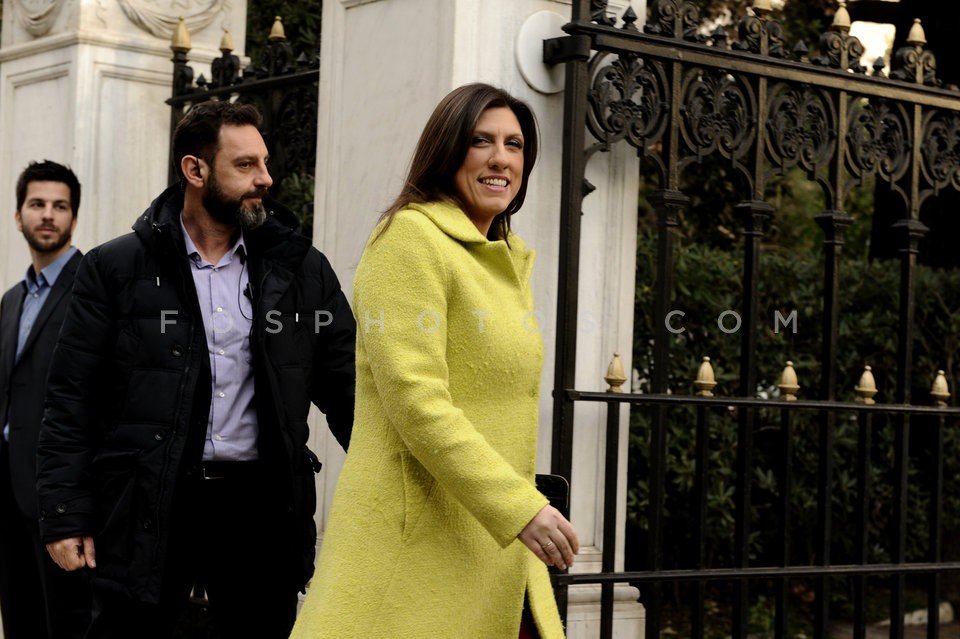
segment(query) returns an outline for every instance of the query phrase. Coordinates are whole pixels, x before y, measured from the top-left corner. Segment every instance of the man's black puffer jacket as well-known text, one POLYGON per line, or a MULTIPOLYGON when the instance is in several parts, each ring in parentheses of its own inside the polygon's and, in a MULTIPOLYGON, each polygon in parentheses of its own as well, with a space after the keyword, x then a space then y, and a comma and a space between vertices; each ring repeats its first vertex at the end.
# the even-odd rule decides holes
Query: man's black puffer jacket
MULTIPOLYGON (((176 477, 200 464, 211 399, 210 365, 204 328, 179 221, 184 199, 177 184, 163 192, 134 224, 132 232, 87 252, 77 272, 74 292, 53 357, 38 452, 38 481, 43 541, 93 535, 97 554, 97 576, 142 601, 156 602, 163 573, 176 477)), ((274 202, 267 202, 268 220, 258 229, 244 233, 255 314, 250 342, 254 369, 260 460, 268 466, 276 504, 276 522, 289 542, 272 560, 288 563, 291 583, 302 589, 312 575, 316 536, 314 473, 320 465, 307 447, 309 402, 317 404, 341 446, 347 448, 353 419, 355 321, 328 260, 297 232, 297 218, 274 202)))

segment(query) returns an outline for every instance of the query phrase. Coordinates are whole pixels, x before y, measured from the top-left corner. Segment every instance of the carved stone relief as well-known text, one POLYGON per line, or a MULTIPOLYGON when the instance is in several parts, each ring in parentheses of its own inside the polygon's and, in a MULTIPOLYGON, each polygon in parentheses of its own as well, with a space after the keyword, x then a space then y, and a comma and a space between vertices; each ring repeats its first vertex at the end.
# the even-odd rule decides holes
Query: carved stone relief
POLYGON ((37 37, 43 36, 49 32, 65 0, 14 0, 15 13, 20 23, 32 36, 37 37))
POLYGON ((209 25, 224 8, 226 0, 124 0, 117 0, 126 17, 142 29, 155 36, 163 38, 170 38, 181 16, 185 18, 189 30, 194 34, 209 25))

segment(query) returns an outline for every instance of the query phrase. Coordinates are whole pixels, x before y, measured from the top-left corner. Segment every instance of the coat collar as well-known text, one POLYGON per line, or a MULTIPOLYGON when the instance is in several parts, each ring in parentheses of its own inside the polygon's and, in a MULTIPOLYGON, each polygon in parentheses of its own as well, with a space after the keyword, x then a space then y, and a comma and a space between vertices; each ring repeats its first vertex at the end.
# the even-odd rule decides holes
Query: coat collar
POLYGON ((472 250, 479 250, 504 264, 504 268, 512 270, 514 276, 522 286, 528 282, 531 274, 535 255, 534 251, 526 248, 526 244, 516 235, 512 233, 508 236, 509 244, 503 240, 493 241, 486 238, 459 207, 448 202, 439 201, 421 204, 410 204, 408 208, 420 212, 433 222, 442 232, 461 243, 468 244, 472 250))
MULTIPOLYGON (((419 211, 429 218, 438 228, 451 237, 461 242, 469 243, 490 244, 494 243, 484 236, 459 206, 445 201, 438 201, 422 204, 409 204, 409 208, 419 211)), ((526 244, 516 235, 511 232, 508 238, 511 249, 521 251, 526 250, 526 244)))

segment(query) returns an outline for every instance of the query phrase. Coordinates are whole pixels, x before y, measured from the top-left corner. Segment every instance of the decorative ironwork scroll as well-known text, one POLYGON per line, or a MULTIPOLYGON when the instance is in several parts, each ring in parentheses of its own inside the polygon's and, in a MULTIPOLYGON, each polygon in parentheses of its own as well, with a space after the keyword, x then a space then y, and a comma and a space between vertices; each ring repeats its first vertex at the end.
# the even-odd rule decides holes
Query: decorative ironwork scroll
POLYGON ((923 159, 921 166, 925 178, 932 186, 935 192, 948 187, 960 191, 960 113, 937 113, 924 124, 922 137, 923 159))
POLYGON ((680 95, 683 105, 680 131, 693 156, 698 159, 716 152, 726 159, 741 159, 754 139, 752 123, 756 121, 756 100, 749 86, 736 77, 723 70, 708 70, 693 68, 686 73, 680 95))
POLYGON ((733 44, 734 49, 780 58, 787 57, 783 46, 783 30, 779 22, 761 19, 760 17, 748 15, 741 20, 738 25, 739 40, 733 44))
POLYGON ((651 8, 651 15, 645 27, 645 32, 651 34, 686 39, 684 40, 698 41, 703 39, 698 30, 700 19, 699 9, 690 0, 655 0, 651 8))
MULTIPOLYGON (((632 46, 619 52, 607 44, 589 63, 591 87, 588 92, 587 127, 596 141, 586 147, 587 156, 623 140, 650 158, 662 151, 661 139, 671 124, 679 127, 683 148, 678 150, 678 164, 672 169, 663 157, 654 162, 665 171, 678 170, 715 152, 746 170, 742 162, 752 154, 762 153, 769 163, 764 172, 747 176, 749 184, 763 184, 769 176, 797 166, 827 190, 828 201, 841 202, 850 186, 876 176, 890 184, 906 178, 914 132, 903 107, 886 99, 887 89, 866 79, 885 80, 883 60, 873 61, 871 76, 860 60, 865 49, 860 41, 849 33, 850 21, 843 2, 813 54, 800 42, 788 53, 780 23, 772 18, 768 2, 756 2, 753 11, 737 22, 738 39, 730 42, 726 31, 718 26, 709 32, 702 23, 698 7, 688 0, 654 0, 642 34, 635 27, 636 15, 630 7, 623 13, 623 26, 615 32, 632 46), (840 149, 849 179, 826 176, 827 160, 840 149), (844 107, 835 88, 815 88, 827 79, 822 74, 839 74, 826 83, 831 87, 849 84, 848 94, 860 96, 844 107), (671 96, 670 61, 681 62, 680 96, 671 96), (647 34, 672 39, 677 49, 664 48, 646 40, 647 34), (709 53, 712 64, 682 62, 709 53), (725 58, 729 52, 752 54, 757 58, 725 58), (761 59, 784 60, 783 66, 767 66, 761 59), (680 100, 676 116, 671 115, 671 100, 680 100), (756 123, 764 122, 762 135, 756 136, 756 123), (839 110, 846 112, 842 131, 839 110), (764 103, 758 104, 762 82, 764 103), (855 84, 860 77, 867 85, 855 84)), ((895 52, 888 78, 903 83, 938 87, 935 56, 924 48, 923 30, 917 22, 906 46, 895 52)), ((920 148, 924 156, 922 177, 934 191, 945 185, 950 125, 939 120, 930 124, 933 138, 920 148)), ((609 28, 617 23, 608 14, 606 2, 590 2, 590 19, 597 28, 609 28)))
MULTIPOLYGON (((632 147, 643 148, 657 140, 663 133, 667 120, 666 108, 670 98, 666 82, 665 71, 661 65, 643 60, 636 56, 624 55, 599 68, 592 74, 593 84, 588 95, 589 110, 587 124, 589 129, 605 148, 624 138, 632 147)), ((607 60, 606 56, 598 56, 593 60, 599 64, 607 60)))
POLYGON ((801 168, 811 177, 817 174, 835 152, 836 113, 824 95, 806 86, 798 86, 784 83, 771 87, 767 111, 766 153, 771 165, 780 173, 789 168, 796 166, 801 168))
POLYGON ((910 165, 912 142, 910 121, 904 105, 881 98, 875 98, 870 101, 853 101, 848 117, 847 148, 846 165, 852 176, 862 181, 874 175, 887 182, 894 183, 902 179, 910 165))

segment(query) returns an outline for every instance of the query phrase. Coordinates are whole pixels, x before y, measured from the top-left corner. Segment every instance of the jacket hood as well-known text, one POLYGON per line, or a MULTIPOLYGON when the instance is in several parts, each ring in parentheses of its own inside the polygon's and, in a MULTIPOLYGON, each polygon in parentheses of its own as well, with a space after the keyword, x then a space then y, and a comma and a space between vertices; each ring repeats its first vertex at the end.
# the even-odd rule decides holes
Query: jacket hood
MULTIPOLYGON (((302 260, 312 242, 299 232, 300 226, 298 218, 288 209, 274 199, 267 197, 263 203, 267 213, 265 223, 256 229, 244 232, 244 240, 264 257, 280 263, 296 263, 302 260)), ((183 207, 183 192, 179 183, 175 183, 162 192, 135 221, 132 227, 135 234, 146 244, 158 250, 165 249, 157 243, 160 237, 174 238, 176 250, 185 251, 179 217, 183 207)))

